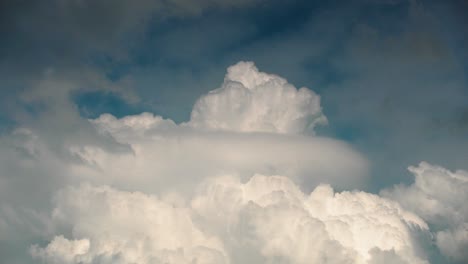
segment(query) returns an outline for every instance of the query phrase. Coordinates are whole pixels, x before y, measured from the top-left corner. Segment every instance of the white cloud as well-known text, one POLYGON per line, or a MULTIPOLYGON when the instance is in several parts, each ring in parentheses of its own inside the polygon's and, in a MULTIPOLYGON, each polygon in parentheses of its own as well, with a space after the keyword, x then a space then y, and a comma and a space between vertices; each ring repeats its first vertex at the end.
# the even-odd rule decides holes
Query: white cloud
MULTIPOLYGON (((0 212, 0 241, 18 249, 17 245, 10 244, 10 236, 15 236, 21 245, 29 244, 29 240, 40 240, 49 235, 46 217, 42 219, 42 213, 50 208, 50 194, 65 186, 86 181, 96 184, 103 184, 125 189, 150 193, 165 193, 175 190, 190 193, 203 178, 229 173, 237 175, 246 180, 255 173, 288 175, 309 191, 320 182, 332 183, 340 188, 360 187, 366 176, 367 162, 361 155, 344 143, 336 140, 311 136, 274 133, 251 133, 236 131, 211 131, 195 128, 188 124, 176 124, 171 120, 145 113, 120 119, 105 114, 91 122, 81 118, 67 96, 69 92, 79 90, 76 78, 62 78, 52 72, 36 82, 36 88, 22 94, 22 99, 29 103, 46 101, 56 89, 63 87, 58 97, 33 119, 20 119, 22 125, 11 134, 0 136, 0 199, 2 208, 9 208, 25 220, 17 222, 4 209, 0 212), (102 134, 97 134, 96 125, 102 134), (26 210, 34 213, 21 213, 26 210), (39 216, 31 218, 35 214, 39 216)), ((19 253, 7 251, 14 256, 19 253)))
POLYGON ((318 124, 327 122, 321 111, 320 97, 306 87, 298 90, 284 79, 275 75, 260 72, 252 62, 240 62, 228 68, 229 69, 221 88, 214 90, 198 99, 193 109, 189 124, 197 128, 247 132, 301 133, 308 128, 312 128, 318 124))
POLYGON ((415 182, 409 186, 400 185, 393 188, 382 191, 382 195, 389 197, 399 202, 406 208, 418 214, 431 225, 431 229, 435 232, 436 245, 441 251, 446 256, 457 261, 462 261, 468 259, 468 257, 466 249, 468 245, 468 207, 465 205, 468 200, 468 172, 460 170, 453 172, 439 166, 432 165, 422 161, 417 167, 408 167, 415 177, 415 182))
POLYGON ((255 173, 284 175, 293 178, 306 189, 310 190, 319 183, 330 183, 339 188, 354 188, 361 187, 367 174, 367 161, 344 142, 312 135, 312 131, 307 129, 326 120, 321 111, 319 96, 306 88, 302 88, 298 90, 281 77, 260 72, 252 62, 241 62, 228 68, 228 72, 222 87, 201 97, 194 106, 191 119, 188 123, 176 124, 171 120, 147 113, 117 119, 111 115, 105 114, 92 121, 102 134, 109 135, 122 144, 130 146, 134 152, 123 154, 104 151, 98 147, 82 145, 70 147, 73 154, 91 166, 75 166, 74 174, 90 175, 94 178, 103 178, 105 183, 109 181, 133 188, 142 188, 146 191, 152 191, 156 188, 184 187, 190 189, 203 178, 223 174, 236 174, 246 179, 255 173))
POLYGON ((59 193, 55 200, 56 206, 51 217, 55 224, 65 230, 71 230, 72 239, 68 239, 61 235, 56 236, 47 247, 43 248, 34 245, 30 251, 34 257, 41 259, 48 263, 195 263, 224 263, 225 255, 222 245, 215 237, 203 233, 194 226, 188 208, 178 208, 153 196, 137 192, 125 192, 107 187, 96 187, 88 185, 82 185, 76 188, 66 188, 59 193))
POLYGON ((262 254, 269 258, 282 257, 290 263, 363 263, 370 259, 369 250, 376 248, 383 251, 394 250, 402 257, 415 263, 419 259, 414 256, 413 247, 410 237, 410 223, 423 229, 427 228, 424 222, 417 216, 401 209, 398 204, 364 192, 349 192, 335 193, 331 187, 326 185, 319 186, 309 195, 302 193, 297 186, 285 177, 256 175, 244 184, 232 178, 218 178, 208 182, 203 188, 202 195, 195 198, 191 204, 202 217, 209 217, 207 226, 216 227, 225 231, 228 237, 236 236, 234 243, 244 241, 249 242, 249 237, 254 237, 253 246, 257 246, 262 254))
POLYGON ((332 139, 320 137, 271 133, 242 133, 219 131, 215 132, 193 129, 185 125, 177 126, 170 120, 144 113, 144 114, 117 119, 109 115, 104 115, 93 121, 103 133, 108 133, 121 143, 130 145, 134 153, 118 154, 106 152, 92 146, 76 146, 73 150, 76 155, 90 164, 95 165, 94 169, 87 166, 76 167, 74 174, 91 175, 102 175, 93 177, 111 177, 113 182, 124 182, 127 187, 131 186, 148 187, 148 182, 157 187, 163 184, 164 188, 180 185, 192 186, 203 178, 227 173, 236 174, 245 179, 255 173, 272 174, 281 174, 295 179, 309 190, 320 183, 330 183, 340 188, 354 188, 361 187, 367 175, 367 162, 362 156, 345 143, 332 139))
MULTIPOLYGON (((303 189, 311 189, 321 182, 332 183, 340 188, 359 187, 366 175, 367 161, 345 143, 336 140, 314 136, 306 130, 313 116, 323 121, 318 97, 304 88, 298 91, 279 77, 258 72, 251 63, 242 63, 229 69, 227 79, 242 81, 247 86, 242 89, 257 89, 263 93, 253 96, 252 106, 265 107, 268 111, 256 117, 256 123, 241 121, 256 112, 252 107, 246 115, 233 112, 228 108, 219 108, 213 101, 205 100, 206 108, 241 116, 239 120, 222 129, 210 126, 206 121, 212 113, 200 111, 201 115, 183 124, 148 113, 118 119, 107 114, 91 122, 101 134, 88 142, 84 136, 76 140, 67 140, 63 147, 67 155, 49 148, 50 138, 43 139, 44 131, 35 132, 34 128, 47 129, 43 126, 32 127, 26 135, 29 140, 16 143, 36 162, 43 165, 43 160, 61 161, 59 176, 51 172, 51 177, 63 177, 60 182, 44 189, 48 193, 59 186, 74 185, 84 180, 96 184, 65 188, 56 196, 51 222, 43 224, 51 229, 40 235, 51 240, 45 247, 37 245, 31 248, 31 255, 48 263, 127 263, 131 262, 144 263, 164 262, 175 263, 212 263, 235 262, 244 256, 251 260, 276 260, 305 261, 307 250, 288 246, 278 257, 273 254, 278 245, 270 243, 260 227, 270 228, 278 223, 268 220, 277 212, 251 209, 245 220, 257 225, 259 232, 241 231, 236 238, 240 244, 232 244, 224 233, 217 229, 207 229, 206 223, 216 220, 216 216, 202 216, 191 208, 192 200, 208 195, 202 191, 194 193, 195 187, 206 178, 229 174, 246 181, 255 173, 282 174, 300 183, 303 189), (112 138, 120 146, 128 146, 131 152, 117 151, 111 147, 102 147, 113 142, 101 143, 104 138, 112 138), (255 244, 244 242, 249 236, 256 240, 255 244), (276 100, 269 102, 261 98, 277 96, 276 100), (163 198, 155 197, 153 193, 160 193, 163 198), (263 129, 271 123, 272 130, 263 129), (262 78, 272 79, 263 83, 262 78), (248 67, 239 72, 242 65, 248 67), (103 185, 112 187, 94 187, 103 185)), ((331 255, 316 249, 312 257, 318 259, 325 257, 340 261, 357 254, 352 250, 343 247, 335 238, 331 238, 320 219, 316 219, 303 212, 303 217, 313 222, 305 229, 325 237, 316 244, 321 250, 343 249, 343 254, 331 255)), ((229 96, 230 103, 245 104, 245 97, 229 96)), ((298 197, 304 196, 297 186, 285 178, 284 182, 295 186, 286 191, 297 189, 298 197)), ((284 230, 277 234, 279 240, 294 230, 284 230)), ((283 221, 291 221, 286 209, 277 213, 284 215, 283 221)), ((224 208, 229 205, 230 201, 224 201, 224 208)), ((300 246, 303 241, 296 241, 295 245, 300 246)))
POLYGON ((202 97, 194 106, 192 119, 182 124, 148 113, 120 118, 105 114, 94 120, 84 121, 67 105, 68 111, 40 119, 31 126, 16 130, 12 135, 0 138, 2 149, 0 153, 0 196, 2 200, 0 216, 0 242, 12 248, 37 243, 29 249, 34 261, 42 260, 46 263, 335 263, 427 263, 419 238, 428 239, 433 231, 439 250, 454 261, 466 259, 467 231, 467 173, 463 171, 452 172, 426 163, 409 169, 417 176, 414 184, 383 191, 380 196, 360 191, 335 192, 327 183, 339 189, 361 188, 366 178, 367 160, 343 142, 314 135, 312 130, 315 125, 324 120, 318 96, 304 88, 298 90, 278 76, 259 72, 252 63, 240 63, 229 68, 222 87, 202 97), (51 205, 44 201, 61 188, 51 205))
POLYGON ((73 240, 71 241, 67 239, 62 236, 57 236, 51 241, 45 249, 41 249, 34 245, 31 249, 31 254, 35 257, 44 259, 51 263, 80 263, 80 256, 85 254, 89 251, 90 245, 90 240, 86 239, 73 240))
POLYGON ((456 226, 450 229, 441 230, 436 233, 436 244, 443 254, 452 258, 458 261, 463 261, 468 259, 468 252, 465 251, 468 247, 468 223, 464 221, 464 223, 456 226))
POLYGON ((183 198, 159 198, 141 193, 120 191, 112 188, 87 185, 62 190, 56 198, 52 217, 58 232, 50 244, 43 248, 36 246, 32 248, 32 255, 51 263, 194 263, 320 263, 366 263, 375 260, 375 255, 386 255, 410 263, 427 263, 416 254, 417 245, 411 240, 411 232, 415 229, 427 229, 426 223, 417 216, 400 208, 396 203, 365 192, 348 192, 336 193, 328 185, 320 185, 309 196, 305 194, 287 177, 254 175, 246 184, 241 183, 238 178, 227 176, 209 179, 200 185, 196 194, 185 203, 183 198), (71 230, 65 238, 60 230, 71 230))

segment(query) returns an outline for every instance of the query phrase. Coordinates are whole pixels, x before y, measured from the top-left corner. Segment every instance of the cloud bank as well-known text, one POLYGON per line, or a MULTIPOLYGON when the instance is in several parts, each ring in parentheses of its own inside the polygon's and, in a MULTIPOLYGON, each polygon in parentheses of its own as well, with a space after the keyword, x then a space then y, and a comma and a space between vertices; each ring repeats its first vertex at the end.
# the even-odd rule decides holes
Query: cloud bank
POLYGON ((357 190, 366 188, 368 161, 349 145, 341 141, 316 135, 313 130, 317 125, 325 123, 319 96, 307 88, 297 89, 279 76, 261 72, 249 61, 230 66, 221 87, 201 97, 195 104, 189 121, 180 123, 149 113, 118 118, 106 113, 95 119, 84 120, 70 112, 66 116, 73 117, 64 133, 50 139, 48 119, 38 119, 42 125, 19 128, 0 142, 8 151, 0 151, 1 181, 0 240, 2 244, 13 243, 15 236, 34 262, 57 263, 344 263, 431 263, 432 259, 426 247, 433 245, 445 262, 462 263, 466 258, 468 208, 465 204, 467 191, 468 173, 463 171, 452 172, 425 162, 409 169, 415 176, 415 184, 395 186, 381 191, 379 195, 357 190), (25 186, 25 181, 39 190, 32 201, 15 192, 25 186), (85 133, 76 133, 73 128, 86 128, 85 133), (52 197, 52 203, 44 201, 52 197))
POLYGON ((415 245, 411 241, 411 232, 415 229, 427 229, 425 222, 417 216, 404 210, 395 202, 365 192, 349 192, 335 193, 329 185, 321 185, 308 195, 300 191, 298 187, 286 177, 256 175, 244 184, 234 177, 218 177, 202 183, 196 195, 188 201, 174 195, 160 198, 142 193, 121 191, 105 186, 100 187, 85 185, 64 189, 57 195, 52 216, 55 225, 69 231, 68 236, 58 235, 44 248, 34 246, 31 250, 32 255, 49 263, 278 263, 367 263, 382 254, 389 254, 405 263, 427 263, 417 256, 415 245))

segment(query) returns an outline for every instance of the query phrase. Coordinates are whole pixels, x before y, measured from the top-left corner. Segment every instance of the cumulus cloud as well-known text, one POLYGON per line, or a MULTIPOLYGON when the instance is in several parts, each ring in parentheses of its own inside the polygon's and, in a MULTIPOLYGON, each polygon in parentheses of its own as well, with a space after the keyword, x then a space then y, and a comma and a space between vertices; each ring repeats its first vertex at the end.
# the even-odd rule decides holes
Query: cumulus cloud
POLYGON ((204 185, 202 194, 193 200, 192 205, 202 218, 208 216, 209 226, 214 227, 221 225, 227 236, 235 236, 239 229, 246 228, 250 231, 238 238, 256 246, 263 255, 271 259, 279 258, 291 263, 364 263, 370 259, 370 250, 375 248, 383 251, 394 250, 403 258, 414 263, 420 261, 414 254, 414 249, 410 239, 410 226, 426 229, 426 224, 417 216, 401 209, 397 203, 363 192, 349 192, 335 193, 329 185, 321 185, 308 195, 304 194, 297 186, 285 177, 255 175, 245 185, 233 178, 217 178, 204 185), (248 241, 251 236, 256 237, 255 241, 248 241))
MULTIPOLYGON (((308 191, 321 182, 331 183, 341 189, 358 187, 362 185, 366 176, 367 162, 362 156, 345 143, 337 140, 315 136, 307 130, 313 122, 294 119, 298 116, 310 117, 311 109, 321 115, 318 97, 304 88, 302 93, 310 95, 314 100, 301 101, 299 91, 279 77, 258 72, 252 63, 240 63, 229 70, 227 78, 239 80, 249 87, 260 84, 259 76, 270 78, 275 82, 262 84, 264 96, 278 96, 278 100, 269 103, 257 99, 250 101, 272 110, 256 117, 257 123, 248 130, 244 128, 244 122, 230 123, 230 128, 215 128, 203 123, 211 115, 207 113, 185 123, 178 124, 171 120, 148 113, 120 118, 105 114, 94 120, 83 120, 67 100, 67 91, 75 90, 74 85, 65 87, 56 103, 59 107, 46 108, 39 118, 15 130, 12 134, 1 138, 0 143, 5 152, 0 152, 1 176, 0 194, 3 208, 15 208, 0 211, 0 232, 6 236, 0 238, 0 242, 12 248, 23 248, 31 242, 52 239, 47 247, 38 246, 31 249, 32 255, 47 262, 59 263, 87 261, 97 254, 95 240, 87 230, 82 237, 75 231, 81 228, 73 227, 72 220, 64 220, 56 231, 50 231, 58 224, 56 214, 52 214, 52 221, 43 215, 52 205, 46 202, 53 192, 66 186, 78 186, 83 180, 96 185, 110 185, 112 197, 121 195, 121 200, 130 199, 122 190, 139 191, 142 196, 151 196, 147 200, 156 200, 151 193, 171 197, 170 193, 182 193, 190 198, 198 184, 206 178, 229 174, 246 181, 255 173, 284 175, 301 184, 301 188, 308 191), (276 108, 283 108, 286 112, 279 111, 279 118, 285 124, 301 124, 284 126, 285 130, 262 130, 262 125, 274 121, 272 114, 276 108), (24 224, 12 220, 11 215, 25 216, 24 224), (14 234, 17 229, 19 245, 7 238, 14 234), (20 189, 34 194, 26 197, 15 191, 20 189), (250 66, 244 71, 233 72, 237 67, 250 66), (35 209, 30 213, 23 213, 22 207, 35 209)), ((207 249, 199 250, 198 245, 189 246, 184 244, 176 246, 184 248, 184 258, 173 259, 173 254, 166 248, 152 247, 156 254, 143 256, 142 260, 178 263, 199 258, 212 258, 217 263, 218 255, 207 249)), ((77 213, 69 217, 86 222, 91 216, 79 210, 92 212, 92 208, 80 209, 78 205, 70 202, 62 207, 69 207, 68 214, 77 213)), ((120 253, 109 261, 131 262, 133 256, 120 253)), ((32 100, 46 98, 49 92, 37 94, 27 93, 32 100)), ((245 97, 230 96, 230 102, 244 104, 245 97)), ((216 103, 206 99, 205 105, 210 109, 217 109, 216 103)), ((55 82, 40 82, 42 86, 55 85, 55 82)), ((67 195, 59 194, 58 199, 65 202, 67 195)), ((16 257, 18 253, 8 251, 8 257, 16 257)), ((67 191, 69 195, 79 197, 78 192, 67 191)), ((164 201, 160 201, 163 206, 172 207, 164 201)), ((172 213, 161 211, 161 217, 172 213)), ((101 243, 113 243, 111 238, 101 243)), ((211 236, 200 231, 206 239, 211 236)), ((218 251, 223 252, 223 247, 215 247, 218 251)), ((121 239, 125 238, 127 234, 120 234, 121 239)), ((217 110, 229 112, 229 108, 217 110)), ((198 227, 192 226, 195 233, 198 227)), ((249 118, 245 114, 241 119, 249 118)), ((273 122, 273 126, 282 127, 273 122)), ((20 258, 19 262, 27 261, 20 258)))
POLYGON ((118 143, 131 147, 132 153, 117 153, 106 151, 92 145, 70 146, 70 151, 87 165, 85 166, 74 166, 74 174, 100 178, 132 188, 142 188, 146 191, 163 188, 183 187, 190 189, 203 178, 222 174, 235 174, 245 179, 256 173, 285 175, 295 179, 306 189, 310 190, 319 183, 330 183, 339 188, 354 188, 361 187, 366 177, 367 163, 365 159, 345 143, 337 140, 315 136, 305 130, 326 119, 321 112, 319 96, 306 88, 296 89, 281 77, 260 72, 252 62, 241 62, 229 68, 222 87, 201 97, 194 106, 191 120, 185 123, 177 124, 171 120, 148 113, 120 118, 105 114, 91 121, 103 135, 112 136, 118 143))
POLYGON ((298 89, 279 76, 260 72, 252 62, 240 62, 228 68, 222 87, 203 96, 196 102, 191 115, 190 125, 207 129, 252 132, 300 133, 308 128, 312 128, 318 124, 326 122, 326 118, 322 113, 320 103, 320 97, 305 87, 298 89))
POLYGON ((61 235, 56 236, 44 249, 34 245, 31 249, 31 255, 48 263, 198 263, 225 263, 225 253, 222 245, 216 237, 202 232, 194 225, 188 208, 179 208, 154 196, 136 192, 129 192, 119 191, 106 186, 98 187, 86 185, 75 188, 67 188, 58 193, 55 200, 56 206, 52 215, 54 223, 66 230, 71 230, 72 239, 68 239, 61 235))
POLYGON ((202 96, 194 106, 191 119, 183 124, 149 113, 118 118, 106 113, 95 119, 83 120, 68 107, 69 112, 59 113, 73 118, 65 129, 47 133, 61 123, 42 118, 29 127, 18 128, 10 136, 0 138, 0 147, 9 150, 0 152, 1 178, 0 242, 14 248, 27 243, 33 261, 51 263, 333 263, 429 263, 424 245, 432 234, 439 250, 451 260, 460 261, 466 258, 467 222, 466 194, 468 173, 461 171, 453 172, 425 163, 410 168, 417 178, 412 186, 401 185, 382 191, 381 195, 358 191, 334 191, 364 188, 368 164, 366 159, 344 142, 315 135, 312 128, 325 120, 318 95, 305 88, 297 89, 281 77, 260 72, 253 63, 241 62, 229 68, 222 87, 202 96), (40 191, 34 193, 34 201, 12 190, 32 190, 31 184, 40 191), (18 239, 27 241, 16 244, 9 238, 18 234, 18 239), (57 192, 52 204, 43 201, 57 192), (87 128, 83 134, 73 130, 77 128, 87 128))
POLYGON ((55 225, 68 232, 67 237, 59 232, 46 247, 35 246, 31 248, 32 255, 50 263, 249 263, 369 263, 378 254, 388 254, 407 263, 426 263, 416 252, 416 245, 410 240, 413 229, 427 229, 425 222, 417 216, 404 210, 395 202, 365 192, 349 192, 335 193, 329 185, 321 185, 308 195, 300 191, 299 187, 286 177, 254 175, 246 184, 231 175, 208 179, 199 186, 196 194, 185 201, 183 197, 176 194, 160 198, 142 193, 121 191, 105 186, 82 185, 78 187, 64 189, 57 195, 52 216, 55 225))
POLYGON ((391 189, 383 190, 382 194, 399 202, 406 208, 416 213, 429 223, 435 234, 436 245, 444 255, 451 259, 462 262, 468 258, 466 250, 468 246, 468 208, 465 203, 468 199, 468 172, 461 170, 453 172, 441 167, 422 162, 416 167, 409 167, 410 172, 414 173, 415 181, 411 186, 399 185, 391 189))

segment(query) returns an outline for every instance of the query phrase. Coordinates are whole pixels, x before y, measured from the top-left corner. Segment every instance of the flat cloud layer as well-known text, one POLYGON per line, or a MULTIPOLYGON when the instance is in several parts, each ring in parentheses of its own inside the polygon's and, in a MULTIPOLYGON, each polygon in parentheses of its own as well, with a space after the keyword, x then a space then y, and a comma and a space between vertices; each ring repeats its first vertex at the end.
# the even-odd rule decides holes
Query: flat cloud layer
MULTIPOLYGON (((149 181, 153 181, 155 185, 164 184, 165 188, 174 185, 195 183, 205 177, 228 173, 240 175, 244 179, 256 173, 285 175, 296 179, 309 189, 321 182, 331 183, 341 188, 356 188, 362 186, 366 175, 367 163, 363 157, 343 142, 327 138, 296 135, 287 135, 267 133, 250 133, 214 132, 194 130, 189 127, 177 126, 172 121, 148 114, 117 119, 107 114, 93 121, 103 133, 108 133, 121 143, 130 145, 134 152, 126 154, 116 154, 105 152, 93 147, 82 147, 74 149, 76 154, 90 164, 94 164, 100 169, 89 172, 122 181, 128 186, 142 181, 144 185, 149 181)), ((88 173, 88 166, 85 173, 88 173)))

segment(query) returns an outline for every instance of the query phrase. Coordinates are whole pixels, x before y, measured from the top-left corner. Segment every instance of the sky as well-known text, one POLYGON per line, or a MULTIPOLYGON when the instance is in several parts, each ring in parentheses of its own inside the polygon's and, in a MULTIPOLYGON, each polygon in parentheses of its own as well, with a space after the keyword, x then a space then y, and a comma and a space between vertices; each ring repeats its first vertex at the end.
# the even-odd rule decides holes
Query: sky
POLYGON ((337 1, 223 0, 61 0, 27 1, 0 1, 0 259, 3 264, 44 263, 348 263, 467 263, 468 255, 468 47, 468 3, 463 0, 436 1, 376 0, 337 1))

